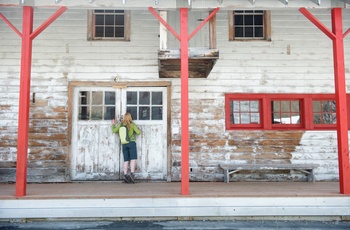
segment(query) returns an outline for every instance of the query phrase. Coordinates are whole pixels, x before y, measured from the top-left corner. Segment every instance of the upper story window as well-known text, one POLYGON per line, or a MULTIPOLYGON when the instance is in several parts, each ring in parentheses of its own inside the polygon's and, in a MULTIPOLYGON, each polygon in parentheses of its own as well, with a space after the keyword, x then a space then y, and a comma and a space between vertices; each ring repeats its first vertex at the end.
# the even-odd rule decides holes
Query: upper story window
MULTIPOLYGON (((321 129, 336 129, 336 106, 335 95, 329 94, 225 94, 225 110, 226 130, 237 129, 279 129, 283 130, 298 129, 306 130, 321 129)), ((348 102, 350 103, 350 95, 348 95, 348 102)), ((350 105, 349 105, 347 110, 350 110, 350 105)))
POLYGON ((88 18, 88 40, 119 40, 130 41, 130 12, 122 10, 90 10, 88 18))
POLYGON ((229 40, 233 41, 234 40, 271 40, 271 22, 270 11, 256 10, 241 10, 237 11, 229 11, 229 40))

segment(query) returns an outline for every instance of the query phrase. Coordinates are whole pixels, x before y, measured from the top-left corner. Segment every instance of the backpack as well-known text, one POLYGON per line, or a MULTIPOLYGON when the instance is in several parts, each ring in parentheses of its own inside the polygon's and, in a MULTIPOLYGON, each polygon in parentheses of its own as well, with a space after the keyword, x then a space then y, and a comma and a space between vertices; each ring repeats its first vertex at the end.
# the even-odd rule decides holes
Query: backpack
POLYGON ((128 130, 127 126, 122 124, 119 130, 119 137, 122 144, 126 144, 129 143, 130 139, 128 134, 128 130))

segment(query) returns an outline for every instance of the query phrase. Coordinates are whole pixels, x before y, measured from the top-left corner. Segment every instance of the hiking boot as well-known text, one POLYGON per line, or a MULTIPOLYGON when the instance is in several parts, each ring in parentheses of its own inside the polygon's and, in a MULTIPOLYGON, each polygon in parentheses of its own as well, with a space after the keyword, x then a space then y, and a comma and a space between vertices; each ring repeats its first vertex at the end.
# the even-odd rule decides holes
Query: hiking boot
POLYGON ((134 173, 131 173, 130 175, 131 183, 135 183, 135 178, 134 173))
POLYGON ((131 178, 128 174, 125 174, 123 177, 124 182, 127 183, 132 183, 131 178))

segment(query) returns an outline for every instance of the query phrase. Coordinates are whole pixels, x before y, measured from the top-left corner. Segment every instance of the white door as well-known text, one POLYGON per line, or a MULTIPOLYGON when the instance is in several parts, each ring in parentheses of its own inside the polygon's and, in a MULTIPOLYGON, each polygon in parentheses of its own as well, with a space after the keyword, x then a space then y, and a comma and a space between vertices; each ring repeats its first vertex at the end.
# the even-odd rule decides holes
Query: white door
POLYGON ((70 174, 72 180, 116 180, 120 179, 123 168, 123 159, 120 142, 118 135, 111 132, 111 119, 119 120, 125 112, 130 112, 136 125, 141 129, 141 135, 136 135, 136 139, 138 154, 136 173, 136 179, 165 180, 167 175, 167 124, 166 120, 167 114, 167 103, 166 87, 133 87, 118 89, 110 87, 76 87, 74 90, 72 121, 72 136, 70 164, 70 174))

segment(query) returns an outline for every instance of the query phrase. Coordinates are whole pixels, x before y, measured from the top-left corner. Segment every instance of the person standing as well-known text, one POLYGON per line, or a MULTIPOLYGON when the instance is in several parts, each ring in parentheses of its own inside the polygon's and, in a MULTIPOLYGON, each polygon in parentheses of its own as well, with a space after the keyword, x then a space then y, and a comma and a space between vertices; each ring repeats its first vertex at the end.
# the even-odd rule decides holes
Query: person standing
POLYGON ((124 171, 123 180, 127 183, 134 183, 135 181, 135 176, 134 176, 136 165, 137 155, 137 151, 135 139, 135 134, 139 135, 141 132, 140 130, 132 120, 132 116, 131 115, 128 111, 124 116, 121 122, 117 125, 115 124, 115 120, 112 120, 112 132, 117 134, 121 126, 126 126, 128 131, 129 142, 125 144, 122 144, 122 150, 124 159, 123 170, 124 171), (130 174, 128 174, 129 162, 130 164, 130 174))

